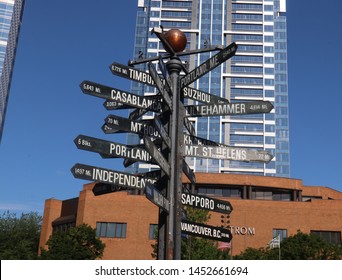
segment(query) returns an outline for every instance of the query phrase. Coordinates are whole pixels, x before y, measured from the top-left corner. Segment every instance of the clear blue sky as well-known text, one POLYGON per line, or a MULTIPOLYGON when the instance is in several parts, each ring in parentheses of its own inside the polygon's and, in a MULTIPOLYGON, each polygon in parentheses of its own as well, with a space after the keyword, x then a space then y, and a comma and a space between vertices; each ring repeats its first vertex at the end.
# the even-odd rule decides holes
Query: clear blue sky
MULTIPOLYGON (((26 2, 3 136, 0 146, 0 211, 6 210, 22 212, 37 211, 42 214, 45 199, 49 198, 66 199, 78 196, 83 184, 88 181, 75 179, 69 169, 76 163, 80 163, 115 169, 122 170, 122 159, 103 160, 98 154, 77 149, 73 141, 77 135, 82 134, 118 142, 125 143, 124 135, 105 135, 101 129, 104 119, 110 112, 105 110, 102 104, 104 100, 83 94, 78 85, 85 79, 126 90, 129 90, 129 81, 112 75, 109 69, 110 63, 114 61, 126 64, 133 54, 134 32, 137 0, 119 1, 99 0, 95 2, 90 0, 74 1, 55 1, 35 0, 26 2)), ((339 24, 342 13, 342 0, 331 0, 324 4, 319 0, 303 1, 288 0, 287 8, 288 14, 289 90, 290 121, 291 177, 303 180, 304 185, 318 185, 327 186, 342 191, 342 147, 341 116, 339 112, 341 108, 342 92, 340 83, 342 76, 341 68, 342 62, 342 30, 339 24)))

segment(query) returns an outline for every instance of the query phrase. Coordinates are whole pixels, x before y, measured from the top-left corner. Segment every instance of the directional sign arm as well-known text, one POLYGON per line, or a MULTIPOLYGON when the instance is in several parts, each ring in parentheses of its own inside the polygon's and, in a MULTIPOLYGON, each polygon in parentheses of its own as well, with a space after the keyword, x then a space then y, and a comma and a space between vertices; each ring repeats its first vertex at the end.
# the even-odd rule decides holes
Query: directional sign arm
POLYGON ((204 62, 199 66, 194 69, 186 75, 180 80, 180 85, 182 88, 192 83, 215 68, 230 58, 234 55, 235 55, 237 48, 237 44, 233 43, 228 46, 204 62))
POLYGON ((185 106, 186 111, 188 115, 197 117, 200 116, 211 116, 234 115, 241 115, 252 114, 269 113, 273 108, 272 102, 266 101, 254 101, 252 102, 238 102, 226 104, 217 104, 197 105, 193 105, 185 106))
POLYGON ((87 165, 77 163, 70 169, 75 178, 104 183, 123 187, 139 189, 144 189, 147 182, 152 183, 156 180, 149 178, 143 178, 140 176, 138 176, 113 170, 87 165))
POLYGON ((273 157, 272 155, 265 151, 256 150, 244 148, 227 146, 220 146, 216 147, 214 146, 184 145, 184 156, 193 157, 207 158, 223 160, 231 160, 247 162, 262 162, 267 163, 271 161, 273 157))

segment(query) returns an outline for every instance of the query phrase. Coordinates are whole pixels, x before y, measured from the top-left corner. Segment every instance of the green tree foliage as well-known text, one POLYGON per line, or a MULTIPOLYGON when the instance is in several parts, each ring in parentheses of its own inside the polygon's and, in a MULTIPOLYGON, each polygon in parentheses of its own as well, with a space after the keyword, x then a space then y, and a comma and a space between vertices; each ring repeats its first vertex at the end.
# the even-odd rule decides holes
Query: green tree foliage
POLYGON ((306 234, 299 231, 296 235, 290 237, 285 239, 281 244, 281 258, 285 260, 317 260, 338 259, 342 259, 342 254, 341 245, 337 245, 325 242, 322 238, 314 234, 306 234))
MULTIPOLYGON (((285 260, 325 260, 334 259, 338 260, 342 259, 342 249, 341 245, 339 245, 328 243, 318 236, 313 234, 306 234, 299 231, 296 234, 285 239, 281 242, 280 249, 280 259, 285 260)), ((271 249, 266 247, 257 249, 251 248, 247 248, 245 251, 238 255, 234 256, 234 259, 243 260, 274 260, 279 259, 279 249, 277 248, 271 249)))
POLYGON ((102 257, 105 246, 102 242, 96 235, 96 230, 85 224, 83 224, 78 226, 70 228, 66 232, 59 231, 54 233, 49 239, 47 243, 49 249, 47 250, 42 249, 41 255, 41 259, 60 260, 90 260, 97 259, 102 257))
POLYGON ((39 242, 42 217, 35 212, 31 212, 26 214, 22 214, 19 219, 15 213, 4 212, 0 218, 0 259, 5 260, 24 260, 35 259, 37 258, 39 242))

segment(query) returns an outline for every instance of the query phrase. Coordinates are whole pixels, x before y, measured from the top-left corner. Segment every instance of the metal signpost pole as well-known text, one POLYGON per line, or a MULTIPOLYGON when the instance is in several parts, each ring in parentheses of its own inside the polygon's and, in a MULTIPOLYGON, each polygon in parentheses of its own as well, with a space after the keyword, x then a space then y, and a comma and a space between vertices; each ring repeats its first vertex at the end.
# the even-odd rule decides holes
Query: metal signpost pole
POLYGON ((171 117, 171 148, 170 161, 171 165, 170 188, 169 193, 171 202, 170 200, 169 241, 174 243, 169 245, 168 259, 176 259, 180 260, 181 248, 181 218, 182 208, 181 204, 182 182, 183 150, 184 140, 182 136, 182 128, 183 121, 180 115, 180 107, 181 105, 180 98, 179 75, 182 68, 181 60, 177 57, 172 57, 167 64, 167 68, 171 78, 173 91, 172 102, 173 105, 171 117))

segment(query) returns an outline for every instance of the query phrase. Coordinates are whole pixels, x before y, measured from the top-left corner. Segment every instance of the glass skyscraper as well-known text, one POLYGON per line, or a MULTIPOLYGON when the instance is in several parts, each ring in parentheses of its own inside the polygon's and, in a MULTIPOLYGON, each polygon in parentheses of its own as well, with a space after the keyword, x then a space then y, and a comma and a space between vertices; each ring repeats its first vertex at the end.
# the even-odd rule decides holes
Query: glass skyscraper
MULTIPOLYGON (((271 113, 263 114, 191 118, 197 132, 197 136, 232 146, 269 151, 274 157, 270 163, 251 163, 235 161, 192 158, 187 158, 188 164, 195 172, 236 173, 286 177, 290 177, 288 97, 287 54, 286 14, 286 0, 172 0, 138 0, 138 8, 134 51, 135 59, 153 57, 164 51, 163 47, 158 38, 150 32, 153 27, 161 27, 166 31, 172 28, 180 29, 186 34, 188 42, 187 49, 194 50, 219 45, 227 46, 233 42, 239 46, 235 56, 196 81, 191 86, 225 98, 231 101, 254 101, 263 100, 272 102, 275 106, 271 113)), ((215 52, 208 52, 181 58, 191 70, 210 58, 215 52)), ((140 94, 155 94, 155 88, 137 83, 132 83, 132 92, 140 94)), ((130 166, 130 171, 147 171, 151 166, 141 163, 130 166)), ((134 143, 138 138, 132 135, 128 135, 128 144, 134 143)), ((146 65, 137 65, 145 70, 146 65)))
POLYGON ((12 75, 16 51, 17 42, 19 33, 23 10, 24 4, 24 0, 0 0, 0 140, 1 142, 6 111, 10 86, 12 75))

